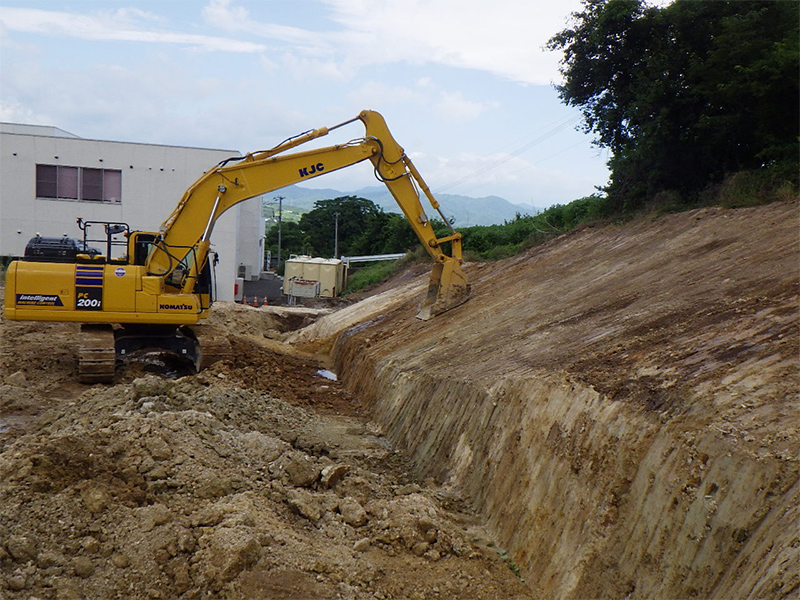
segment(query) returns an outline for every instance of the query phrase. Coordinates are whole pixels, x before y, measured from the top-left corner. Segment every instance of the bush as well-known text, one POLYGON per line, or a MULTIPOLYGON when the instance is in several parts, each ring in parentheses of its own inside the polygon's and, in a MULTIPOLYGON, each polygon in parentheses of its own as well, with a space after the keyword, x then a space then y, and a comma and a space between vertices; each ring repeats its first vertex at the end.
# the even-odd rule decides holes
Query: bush
POLYGON ((511 257, 519 253, 521 248, 520 244, 508 244, 504 245, 496 246, 483 254, 483 260, 493 261, 511 257))
POLYGON ((399 270, 398 261, 380 261, 363 266, 353 270, 348 277, 345 294, 355 292, 382 282, 399 270))
POLYGON ((728 176, 721 183, 706 190, 702 196, 706 204, 719 205, 728 208, 735 208, 762 205, 777 201, 791 200, 797 197, 797 188, 792 182, 772 172, 766 171, 743 171, 728 176))

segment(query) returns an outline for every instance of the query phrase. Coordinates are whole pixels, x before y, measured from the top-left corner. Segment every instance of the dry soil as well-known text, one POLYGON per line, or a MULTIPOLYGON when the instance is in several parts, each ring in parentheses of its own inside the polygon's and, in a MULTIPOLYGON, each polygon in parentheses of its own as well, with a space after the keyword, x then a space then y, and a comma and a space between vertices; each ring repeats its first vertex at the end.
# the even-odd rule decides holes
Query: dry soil
POLYGON ((122 368, 114 385, 76 384, 75 341, 78 325, 2 322, 2 354, 0 362, 0 599, 268 598, 272 599, 341 598, 525 598, 527 591, 504 552, 492 544, 479 520, 460 500, 414 478, 403 454, 394 448, 342 384, 318 373, 326 366, 275 341, 283 331, 311 322, 320 311, 254 308, 222 303, 215 305, 214 326, 230 336, 235 357, 198 375, 185 375, 181 367, 152 355, 122 368))
POLYGON ((474 290, 469 302, 424 324, 412 318, 427 281, 413 271, 391 282, 386 291, 332 312, 216 304, 210 324, 232 341, 233 357, 196 376, 159 357, 147 357, 122 368, 114 385, 75 384, 76 325, 0 322, 0 599, 159 598, 370 598, 791 598, 800 591, 798 359, 798 204, 794 202, 743 210, 707 209, 630 224, 585 228, 507 261, 466 266, 474 290), (337 382, 323 376, 321 368, 338 372, 337 382))

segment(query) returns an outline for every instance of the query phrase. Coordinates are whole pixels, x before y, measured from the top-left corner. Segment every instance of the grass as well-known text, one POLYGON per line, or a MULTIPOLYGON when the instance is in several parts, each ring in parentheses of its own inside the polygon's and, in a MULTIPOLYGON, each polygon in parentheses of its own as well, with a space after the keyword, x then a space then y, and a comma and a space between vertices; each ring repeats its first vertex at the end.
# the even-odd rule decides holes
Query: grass
POLYGON ((353 270, 348 278, 346 289, 346 293, 350 293, 362 290, 366 288, 384 281, 403 267, 398 266, 399 261, 380 261, 363 266, 353 270))
POLYGON ((726 208, 737 208, 757 206, 779 201, 785 201, 797 198, 797 192, 790 181, 779 178, 768 172, 754 171, 743 171, 729 176, 708 192, 712 204, 722 206, 726 208))

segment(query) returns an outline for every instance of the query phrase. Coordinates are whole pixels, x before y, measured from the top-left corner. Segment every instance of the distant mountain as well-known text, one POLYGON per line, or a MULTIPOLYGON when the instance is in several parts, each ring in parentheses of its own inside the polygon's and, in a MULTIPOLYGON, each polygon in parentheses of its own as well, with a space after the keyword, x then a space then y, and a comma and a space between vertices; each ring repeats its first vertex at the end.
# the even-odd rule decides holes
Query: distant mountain
MULTIPOLYGON (((474 225, 484 225, 501 224, 515 219, 517 215, 534 215, 543 210, 528 204, 514 204, 498 196, 491 196, 479 198, 449 194, 437 194, 436 198, 441 204, 441 209, 447 218, 453 218, 455 227, 466 227, 474 225)), ((400 213, 400 209, 386 188, 379 186, 366 187, 355 191, 345 192, 329 188, 313 189, 293 185, 282 189, 272 197, 283 196, 283 205, 312 210, 316 201, 348 196, 355 196, 370 200, 387 212, 400 213)), ((423 207, 430 218, 439 218, 438 214, 430 206, 426 199, 422 198, 423 207)))

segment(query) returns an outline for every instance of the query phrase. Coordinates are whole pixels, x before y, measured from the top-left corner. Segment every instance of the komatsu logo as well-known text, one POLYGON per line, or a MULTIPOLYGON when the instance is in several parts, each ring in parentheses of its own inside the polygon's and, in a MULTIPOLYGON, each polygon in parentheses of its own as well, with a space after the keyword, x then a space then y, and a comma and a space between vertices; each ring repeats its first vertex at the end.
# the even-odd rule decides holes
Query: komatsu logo
POLYGON ((305 177, 310 176, 321 173, 324 169, 324 166, 321 162, 316 164, 309 167, 305 167, 298 170, 300 177, 305 177))
POLYGON ((192 310, 194 306, 186 304, 160 304, 159 307, 160 310, 192 310))

